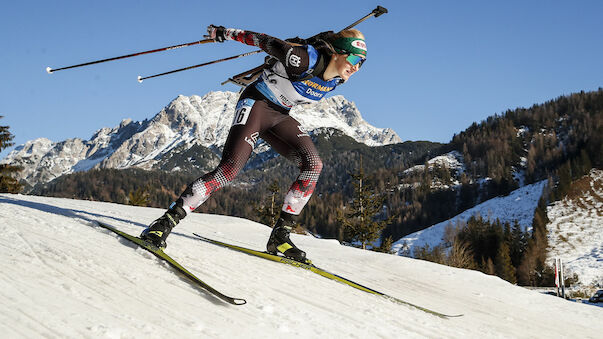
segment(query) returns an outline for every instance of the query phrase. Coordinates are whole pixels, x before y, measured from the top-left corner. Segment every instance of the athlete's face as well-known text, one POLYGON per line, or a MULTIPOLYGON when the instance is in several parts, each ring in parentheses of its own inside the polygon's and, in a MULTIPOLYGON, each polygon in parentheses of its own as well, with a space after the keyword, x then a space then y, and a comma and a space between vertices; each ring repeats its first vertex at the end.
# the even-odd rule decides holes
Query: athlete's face
POLYGON ((347 81, 351 75, 358 71, 360 67, 360 63, 353 65, 346 59, 348 55, 344 54, 337 54, 335 62, 336 69, 340 77, 345 81, 347 81))

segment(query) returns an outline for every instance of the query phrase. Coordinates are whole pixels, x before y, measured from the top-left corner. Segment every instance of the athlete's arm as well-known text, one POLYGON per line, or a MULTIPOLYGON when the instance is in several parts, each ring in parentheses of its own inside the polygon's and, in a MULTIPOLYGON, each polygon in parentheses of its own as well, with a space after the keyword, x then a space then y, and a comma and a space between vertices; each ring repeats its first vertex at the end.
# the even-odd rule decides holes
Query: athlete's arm
POLYGON ((258 47, 281 62, 285 67, 286 71, 289 76, 298 77, 303 73, 309 69, 310 57, 308 53, 308 47, 289 43, 280 39, 261 33, 230 28, 218 27, 212 25, 208 27, 209 36, 217 41, 234 40, 252 46, 258 47))

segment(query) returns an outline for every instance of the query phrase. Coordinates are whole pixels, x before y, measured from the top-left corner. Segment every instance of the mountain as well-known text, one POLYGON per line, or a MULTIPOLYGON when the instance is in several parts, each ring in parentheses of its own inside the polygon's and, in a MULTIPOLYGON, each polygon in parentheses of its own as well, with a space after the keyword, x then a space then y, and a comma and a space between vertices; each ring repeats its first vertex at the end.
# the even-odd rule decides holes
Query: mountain
MULTIPOLYGON (((128 119, 122 121, 118 127, 99 129, 89 140, 71 139, 55 143, 43 138, 30 141, 16 148, 0 162, 23 166, 19 179, 32 186, 38 183, 45 183, 64 174, 85 171, 95 168, 111 168, 120 169, 133 168, 173 170, 192 166, 200 170, 206 170, 216 165, 218 161, 217 153, 224 145, 233 117, 238 94, 231 92, 211 92, 203 96, 179 96, 158 113, 152 119, 136 122, 128 119), (182 158, 182 153, 190 153, 190 157, 182 158)), ((314 104, 295 107, 291 113, 308 131, 326 133, 330 130, 337 130, 359 142, 371 146, 378 146, 398 143, 402 141, 393 130, 376 128, 365 122, 355 104, 340 96, 334 96, 314 104)), ((269 149, 260 143, 256 148, 255 153, 264 153, 269 149)))
POLYGON ((398 298, 447 313, 464 313, 460 318, 442 319, 413 308, 350 287, 294 267, 272 262, 196 240, 191 232, 247 247, 262 248, 271 231, 268 227, 248 220, 210 214, 193 214, 176 227, 168 240, 167 253, 197 276, 224 293, 248 300, 244 306, 227 305, 191 285, 163 262, 110 232, 97 226, 97 220, 134 235, 162 211, 156 209, 80 200, 18 195, 0 194, 0 269, 2 273, 0 296, 0 332, 7 338, 63 337, 228 338, 238 337, 253 338, 281 337, 296 338, 490 338, 494 337, 523 338, 599 338, 603 330, 603 308, 564 300, 513 285, 497 277, 474 271, 449 267, 425 261, 350 248, 334 241, 292 234, 294 242, 303 248, 317 265, 398 298))

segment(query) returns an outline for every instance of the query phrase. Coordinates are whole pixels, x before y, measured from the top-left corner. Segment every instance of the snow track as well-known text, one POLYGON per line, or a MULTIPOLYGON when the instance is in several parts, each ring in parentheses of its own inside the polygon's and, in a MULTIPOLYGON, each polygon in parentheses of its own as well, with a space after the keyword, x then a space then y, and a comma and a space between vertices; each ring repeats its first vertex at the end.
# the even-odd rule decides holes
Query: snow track
POLYGON ((186 218, 168 239, 167 253, 200 278, 226 294, 245 298, 249 304, 242 306, 229 305, 196 288, 153 255, 97 226, 95 220, 104 222, 131 234, 138 234, 146 224, 160 215, 162 210, 96 202, 29 196, 1 194, 0 199, 0 295, 0 332, 7 338, 44 337, 176 337, 263 338, 281 335, 296 338, 370 338, 565 337, 597 338, 602 330, 603 308, 569 302, 511 285, 497 278, 473 271, 450 268, 432 263, 341 246, 333 241, 295 235, 293 239, 321 267, 398 298, 446 313, 465 313, 463 318, 442 319, 321 277, 307 271, 253 257, 195 239, 191 232, 261 250, 270 232, 266 226, 242 219, 213 215, 195 214, 186 218))

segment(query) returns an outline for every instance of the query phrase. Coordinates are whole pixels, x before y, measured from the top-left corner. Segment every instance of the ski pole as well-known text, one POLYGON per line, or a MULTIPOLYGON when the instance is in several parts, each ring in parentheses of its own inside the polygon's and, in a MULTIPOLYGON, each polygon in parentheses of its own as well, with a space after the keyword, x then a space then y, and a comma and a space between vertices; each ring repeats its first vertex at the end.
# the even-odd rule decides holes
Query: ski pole
MULTIPOLYGON (((262 65, 255 68, 231 77, 225 81, 220 84, 222 85, 231 82, 242 87, 244 87, 258 77, 264 65, 262 65)), ((343 29, 344 30, 352 28, 360 23, 373 16, 378 17, 383 14, 388 13, 387 9, 378 5, 372 12, 343 29)))
MULTIPOLYGON (((261 50, 252 52, 246 53, 230 57, 209 62, 197 65, 187 67, 167 72, 145 77, 138 76, 138 81, 141 83, 143 80, 151 78, 169 74, 191 69, 204 66, 211 64, 234 59, 262 52, 261 50)), ((373 11, 345 28, 343 30, 349 29, 355 26, 369 18, 373 16, 378 17, 383 14, 388 13, 387 9, 378 5, 373 11)), ((221 84, 223 84, 231 80, 230 79, 221 84)))
POLYGON ((138 76, 138 82, 142 84, 143 80, 161 76, 170 74, 191 69, 208 65, 226 61, 255 54, 262 52, 262 50, 257 50, 255 51, 249 52, 229 57, 208 62, 179 69, 174 70, 162 73, 144 77, 138 76))
POLYGON ((352 28, 360 23, 373 16, 378 17, 383 14, 388 13, 388 11, 385 7, 377 6, 372 12, 357 21, 342 30, 346 30, 352 28))
POLYGON ((166 47, 152 50, 135 53, 121 56, 105 59, 69 66, 55 69, 50 68, 52 67, 47 67, 46 71, 50 74, 57 71, 80 67, 95 64, 126 58, 147 54, 174 49, 200 44, 212 43, 216 41, 212 39, 205 39, 198 41, 187 43, 166 47))

